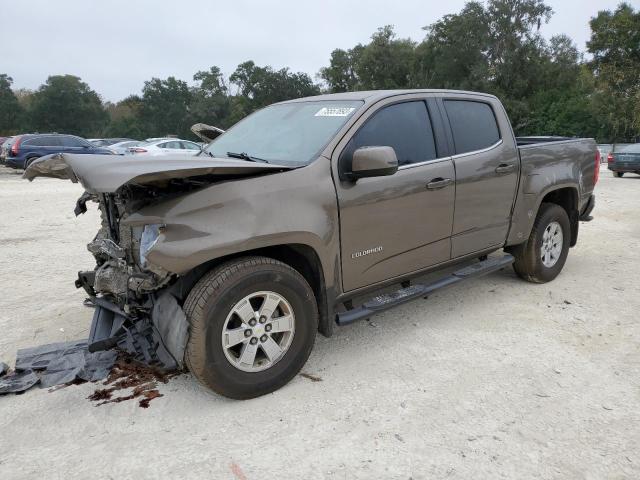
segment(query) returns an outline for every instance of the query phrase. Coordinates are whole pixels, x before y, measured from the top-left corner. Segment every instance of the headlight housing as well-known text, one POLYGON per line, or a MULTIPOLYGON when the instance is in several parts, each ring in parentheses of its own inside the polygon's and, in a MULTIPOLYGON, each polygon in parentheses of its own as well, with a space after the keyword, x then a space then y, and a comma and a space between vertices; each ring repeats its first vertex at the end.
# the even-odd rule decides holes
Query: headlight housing
POLYGON ((164 230, 165 225, 161 224, 149 224, 144 227, 141 237, 140 244, 140 263, 143 268, 148 268, 147 259, 147 255, 157 242, 160 234, 164 230))

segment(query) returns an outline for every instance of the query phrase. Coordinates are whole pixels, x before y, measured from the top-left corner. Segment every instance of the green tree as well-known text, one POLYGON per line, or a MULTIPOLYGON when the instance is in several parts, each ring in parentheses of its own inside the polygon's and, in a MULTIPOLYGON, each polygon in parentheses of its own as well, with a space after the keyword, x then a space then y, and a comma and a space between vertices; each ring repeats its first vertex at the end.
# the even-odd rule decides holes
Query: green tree
POLYGON ((232 100, 232 121, 236 121, 255 110, 276 102, 320 94, 320 89, 306 73, 290 73, 287 67, 276 71, 269 66, 263 67, 256 66, 253 61, 248 61, 239 65, 230 77, 230 82, 236 86, 240 97, 232 100))
POLYGON ((192 89, 192 96, 190 112, 192 123, 205 123, 224 128, 229 126, 228 121, 231 108, 231 102, 228 93, 228 86, 223 74, 217 66, 213 66, 207 71, 200 71, 195 74, 193 78, 198 84, 192 89))
POLYGON ((142 92, 142 98, 140 116, 142 126, 141 130, 145 132, 145 136, 162 136, 167 135, 190 136, 190 105, 192 97, 192 93, 186 82, 179 80, 174 77, 169 77, 165 80, 154 78, 145 82, 142 92))
POLYGON ((364 48, 360 43, 353 48, 348 50, 336 49, 331 53, 330 63, 328 67, 321 68, 319 75, 327 84, 331 92, 342 92, 358 90, 360 87, 360 80, 357 74, 357 65, 364 48))
POLYGON ((360 52, 356 70, 362 89, 389 89, 406 88, 412 85, 412 80, 415 43, 409 39, 397 39, 392 26, 388 25, 379 29, 371 38, 371 42, 360 52))
POLYGON ((107 104, 106 109, 110 118, 109 124, 105 131, 105 137, 122 137, 127 138, 142 139, 148 136, 144 129, 141 117, 142 105, 142 98, 136 95, 132 95, 115 104, 107 104))
POLYGON ((78 77, 70 75, 61 75, 59 76, 50 76, 45 83, 33 95, 28 113, 28 121, 31 129, 43 132, 56 132, 72 134, 88 137, 100 134, 108 120, 108 116, 97 93, 78 77))
POLYGON ((610 141, 632 140, 640 134, 640 53, 640 10, 636 11, 627 3, 622 3, 612 12, 607 10, 598 12, 590 21, 591 37, 587 44, 588 51, 594 56, 590 63, 596 79, 596 89, 595 100, 601 108, 600 113, 609 123, 610 141))
POLYGON ((487 90, 489 82, 489 68, 487 56, 490 42, 488 14, 480 2, 468 2, 460 13, 447 15, 435 23, 423 28, 427 33, 426 39, 416 48, 416 74, 417 84, 423 88, 452 88, 466 90, 487 90))
POLYGON ((0 135, 9 135, 17 133, 19 126, 19 122, 23 111, 16 96, 12 90, 11 87, 13 80, 12 78, 5 74, 0 74, 0 135))

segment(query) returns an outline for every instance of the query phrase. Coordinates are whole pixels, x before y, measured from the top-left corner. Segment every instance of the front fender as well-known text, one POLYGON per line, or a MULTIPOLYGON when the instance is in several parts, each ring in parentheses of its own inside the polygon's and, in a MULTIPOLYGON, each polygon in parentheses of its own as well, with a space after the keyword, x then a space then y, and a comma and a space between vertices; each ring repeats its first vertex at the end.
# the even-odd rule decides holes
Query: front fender
POLYGON ((338 246, 338 222, 337 203, 328 161, 321 158, 309 166, 285 172, 221 182, 161 204, 146 207, 122 220, 122 224, 133 225, 160 223, 166 225, 156 243, 147 255, 148 262, 181 276, 198 266, 221 257, 267 247, 286 244, 300 244, 309 246, 316 252, 322 265, 327 286, 333 286, 338 246))

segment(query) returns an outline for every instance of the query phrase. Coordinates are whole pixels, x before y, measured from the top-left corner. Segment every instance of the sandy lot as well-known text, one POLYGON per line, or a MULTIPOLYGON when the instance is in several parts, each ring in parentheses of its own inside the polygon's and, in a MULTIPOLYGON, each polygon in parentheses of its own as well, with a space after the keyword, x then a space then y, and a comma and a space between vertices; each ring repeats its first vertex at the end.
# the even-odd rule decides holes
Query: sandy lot
MULTIPOLYGON (((204 389, 189 375, 182 375, 159 387, 163 395, 144 410, 133 401, 97 407, 86 398, 97 386, 89 383, 52 392, 38 388, 21 395, 0 397, 0 478, 201 478, 224 479, 311 478, 443 478, 452 479, 541 478, 640 479, 640 256, 640 176, 616 179, 604 169, 597 190, 598 202, 593 223, 582 224, 578 246, 572 250, 562 275, 549 285, 531 285, 517 279, 510 269, 351 326, 340 328, 331 340, 318 336, 316 346, 303 372, 320 377, 320 382, 300 376, 275 394, 244 402, 226 400, 204 389)), ((82 187, 58 180, 25 181, 11 171, 0 166, 0 359, 12 364, 17 348, 86 337, 92 311, 82 306, 83 294, 72 286, 77 271, 93 265, 85 246, 97 229, 98 219, 95 209, 76 219, 72 210, 82 187)))

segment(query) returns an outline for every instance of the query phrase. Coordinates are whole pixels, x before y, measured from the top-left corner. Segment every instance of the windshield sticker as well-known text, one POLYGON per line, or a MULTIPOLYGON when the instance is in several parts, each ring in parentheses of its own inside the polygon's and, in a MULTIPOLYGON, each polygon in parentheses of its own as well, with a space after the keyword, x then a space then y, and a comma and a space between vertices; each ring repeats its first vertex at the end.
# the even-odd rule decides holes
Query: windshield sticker
POLYGON ((323 107, 313 116, 320 117, 346 117, 356 109, 353 107, 323 107))

